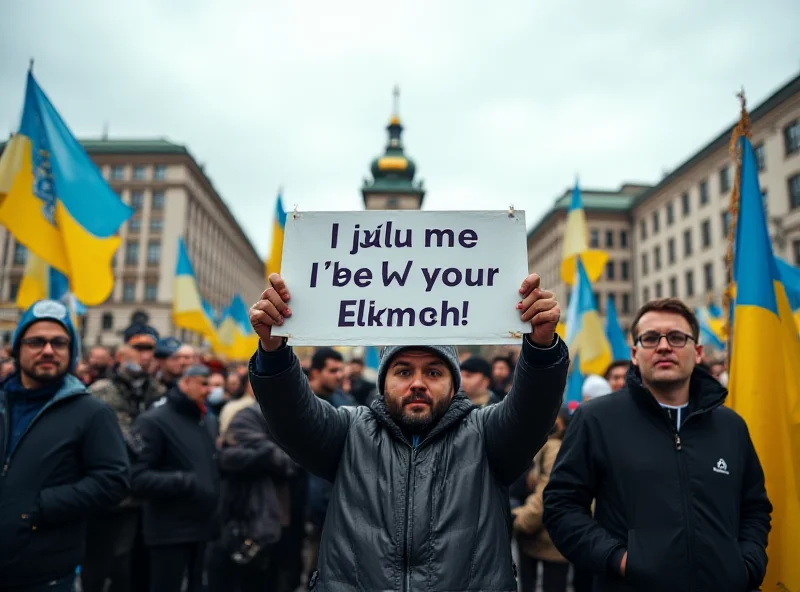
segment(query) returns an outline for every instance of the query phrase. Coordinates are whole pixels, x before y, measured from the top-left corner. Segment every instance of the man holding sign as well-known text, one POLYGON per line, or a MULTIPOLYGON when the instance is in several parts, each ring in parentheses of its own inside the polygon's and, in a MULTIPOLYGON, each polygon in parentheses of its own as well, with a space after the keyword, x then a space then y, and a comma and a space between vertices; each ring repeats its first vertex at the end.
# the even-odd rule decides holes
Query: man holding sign
POLYGON ((517 591, 511 552, 508 486, 524 472, 545 441, 561 405, 569 361, 568 349, 554 332, 561 313, 552 293, 541 288, 536 273, 524 279, 515 298, 513 290, 495 305, 497 316, 504 316, 504 301, 515 302, 520 321, 525 322, 522 349, 511 390, 502 403, 478 410, 460 391, 461 378, 456 347, 429 343, 418 346, 394 344, 383 349, 378 374, 378 396, 371 406, 334 408, 315 397, 286 338, 273 335, 292 316, 290 291, 282 276, 272 274, 270 287, 250 310, 250 321, 261 342, 250 363, 250 380, 272 435, 297 463, 334 484, 322 536, 317 569, 310 579, 311 590, 450 590, 517 591))

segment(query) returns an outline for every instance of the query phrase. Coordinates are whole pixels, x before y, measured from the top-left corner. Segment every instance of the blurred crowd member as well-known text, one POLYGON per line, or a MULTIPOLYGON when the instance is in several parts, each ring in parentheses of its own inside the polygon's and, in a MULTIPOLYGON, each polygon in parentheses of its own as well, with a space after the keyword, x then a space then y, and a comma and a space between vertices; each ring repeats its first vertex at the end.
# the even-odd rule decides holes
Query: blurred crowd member
POLYGON ((207 415, 204 403, 208 393, 209 370, 205 366, 195 365, 187 369, 176 385, 167 393, 165 401, 138 417, 131 429, 135 458, 132 468, 133 491, 145 499, 143 527, 145 541, 150 550, 150 592, 181 592, 184 578, 188 579, 187 592, 198 592, 203 589, 203 570, 207 542, 217 536, 217 508, 220 485, 217 466, 216 423, 207 415))
POLYGON ((241 410, 253 404, 255 400, 252 388, 249 381, 243 383, 243 389, 240 395, 235 399, 227 401, 220 412, 219 425, 220 442, 224 438, 230 424, 235 415, 241 410))
POLYGON ((158 370, 156 374, 156 380, 162 385, 164 392, 174 388, 178 380, 189 366, 193 364, 195 354, 194 349, 191 345, 183 344, 174 337, 167 337, 159 340, 155 347, 154 356, 158 365, 158 370))
POLYGON ((625 379, 628 369, 630 366, 630 362, 626 360, 616 360, 611 363, 606 371, 604 378, 607 381, 610 388, 610 392, 615 392, 625 387, 625 379))
POLYGON ((492 361, 492 383, 490 388, 498 400, 502 400, 510 389, 514 371, 515 365, 508 356, 496 356, 492 361))
POLYGON ((343 389, 350 394, 357 404, 362 405, 369 405, 376 393, 376 384, 364 378, 363 374, 365 366, 362 358, 353 358, 347 364, 345 373, 349 381, 349 388, 343 389))
POLYGON ((106 378, 113 372, 114 360, 109 349, 102 346, 96 346, 91 348, 88 358, 88 362, 91 374, 91 383, 103 378, 106 378))
POLYGON ((13 358, 6 358, 1 360, 0 361, 0 384, 16 372, 16 364, 13 358))
POLYGON ((239 398, 243 394, 244 382, 237 372, 232 369, 226 377, 225 384, 225 389, 228 400, 234 400, 239 398))
POLYGON ((0 485, 2 492, 0 507, 0 589, 20 592, 44 590, 55 592, 73 592, 76 568, 84 559, 86 522, 92 513, 114 505, 123 498, 129 485, 129 464, 122 435, 113 412, 105 403, 89 395, 85 386, 72 374, 78 362, 79 338, 71 322, 67 308, 60 301, 44 300, 35 303, 22 315, 12 339, 13 354, 20 368, 0 388, 0 456, 4 464, 0 485))
POLYGON ((625 389, 579 406, 571 421, 544 494, 544 522, 556 546, 573 564, 594 574, 594 590, 646 590, 654 592, 684 590, 723 590, 727 592, 746 592, 760 587, 767 565, 766 548, 772 509, 764 484, 764 474, 744 421, 736 412, 723 405, 728 391, 698 366, 704 350, 698 343, 699 325, 694 313, 681 300, 670 298, 650 301, 638 311, 632 324, 633 358, 625 389), (597 503, 593 517, 590 508, 594 499, 597 503))
POLYGON ((581 391, 583 402, 586 402, 590 400, 610 394, 612 391, 611 387, 608 381, 602 377, 594 374, 590 374, 585 377, 581 391))
POLYGON ((569 423, 570 413, 566 407, 562 407, 547 442, 534 458, 533 467, 529 474, 529 483, 533 493, 528 496, 524 505, 513 510, 514 518, 514 528, 520 535, 518 539, 520 547, 520 592, 536 592, 538 565, 542 564, 542 592, 566 592, 569 568, 569 564, 554 545, 542 521, 543 511, 543 491, 549 480, 551 471, 561 445, 562 439, 569 423))
POLYGON ((140 323, 132 323, 123 333, 123 337, 124 343, 135 349, 138 355, 137 362, 145 373, 149 374, 153 373, 153 368, 155 364, 154 354, 159 335, 157 331, 152 327, 146 324, 140 323))
POLYGON ((495 393, 490 390, 490 386, 492 378, 492 365, 485 359, 479 356, 472 355, 461 363, 460 367, 462 379, 462 388, 465 394, 475 406, 481 407, 500 402, 500 400, 495 393))
POLYGON ((219 455, 219 465, 223 479, 220 508, 221 536, 210 547, 207 567, 209 592, 275 592, 279 585, 280 562, 275 562, 275 546, 279 543, 283 530, 290 522, 291 512, 288 480, 296 473, 297 467, 269 436, 266 423, 257 404, 253 399, 249 406, 236 413, 229 426, 219 455))
POLYGON ((215 416, 219 417, 222 409, 228 400, 225 390, 225 377, 222 373, 212 371, 209 377, 209 394, 206 402, 209 412, 215 416))
POLYGON ((74 373, 77 378, 86 386, 90 385, 93 381, 91 370, 87 362, 80 361, 77 365, 74 373))
POLYGON ((726 363, 722 360, 715 360, 709 363, 709 372, 715 380, 717 380, 723 386, 727 387, 728 379, 728 374, 726 370, 726 363))

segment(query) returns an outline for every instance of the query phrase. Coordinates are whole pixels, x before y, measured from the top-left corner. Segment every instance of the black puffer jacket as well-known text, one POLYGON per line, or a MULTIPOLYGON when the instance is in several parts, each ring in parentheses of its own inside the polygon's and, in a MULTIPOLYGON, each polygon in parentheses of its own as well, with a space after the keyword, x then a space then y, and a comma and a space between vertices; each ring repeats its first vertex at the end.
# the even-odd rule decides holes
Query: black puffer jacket
POLYGON ((143 527, 145 542, 150 545, 190 543, 211 540, 218 530, 218 505, 220 486, 215 442, 216 422, 211 416, 202 417, 200 408, 176 388, 167 393, 165 402, 138 416, 131 430, 131 440, 136 458, 132 465, 132 485, 134 493, 145 500, 143 527))
POLYGON ((689 405, 679 431, 643 384, 635 367, 630 368, 625 389, 580 405, 569 425, 544 494, 544 523, 557 549, 578 567, 595 573, 595 591, 689 592, 698 591, 743 592, 757 588, 765 575, 767 535, 770 529, 771 506, 765 490, 763 473, 744 420, 723 404, 727 392, 708 372, 696 369, 691 380, 689 405), (625 578, 617 574, 624 552, 628 552, 625 578), (589 508, 593 499, 596 503, 594 519, 589 508))
POLYGON ((370 407, 333 407, 317 399, 311 391, 296 357, 287 346, 269 354, 260 350, 250 363, 251 382, 273 436, 301 466, 335 483, 322 534, 317 576, 310 584, 318 590, 409 591, 513 591, 517 590, 510 548, 511 530, 508 487, 529 465, 534 454, 542 446, 560 408, 568 365, 568 348, 559 340, 549 349, 538 349, 525 340, 515 376, 514 387, 503 403, 477 410, 461 393, 455 397, 447 412, 415 447, 390 418, 381 397, 370 407))

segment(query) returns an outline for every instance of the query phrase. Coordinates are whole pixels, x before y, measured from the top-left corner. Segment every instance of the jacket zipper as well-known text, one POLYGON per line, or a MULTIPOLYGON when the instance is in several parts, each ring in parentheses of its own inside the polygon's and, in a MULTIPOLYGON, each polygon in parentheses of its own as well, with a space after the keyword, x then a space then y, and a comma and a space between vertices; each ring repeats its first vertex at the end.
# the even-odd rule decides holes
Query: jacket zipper
POLYGON ((413 481, 414 473, 413 469, 417 450, 412 446, 407 476, 405 509, 406 515, 404 534, 404 569, 405 573, 404 590, 410 592, 411 588, 411 578, 410 557, 411 553, 409 537, 409 533, 412 523, 412 512, 413 508, 411 502, 413 487, 413 481))
POLYGON ((678 432, 674 431, 674 438, 676 449, 681 485, 681 498, 686 518, 686 527, 687 547, 689 566, 689 570, 690 590, 691 588, 691 582, 694 571, 693 538, 693 531, 691 509, 689 498, 689 494, 687 490, 689 482, 685 464, 685 459, 682 453, 681 439, 678 432))

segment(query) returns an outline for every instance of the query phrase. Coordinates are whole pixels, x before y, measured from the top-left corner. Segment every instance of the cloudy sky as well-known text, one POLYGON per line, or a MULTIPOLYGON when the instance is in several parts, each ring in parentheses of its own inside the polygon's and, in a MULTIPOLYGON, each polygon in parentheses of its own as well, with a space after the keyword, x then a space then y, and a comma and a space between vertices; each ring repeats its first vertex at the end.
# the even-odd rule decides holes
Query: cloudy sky
POLYGON ((624 181, 655 182, 736 119, 738 106, 734 94, 744 84, 752 106, 800 72, 800 3, 796 0, 604 0, 494 0, 317 1, 231 0, 0 0, 0 126, 3 134, 17 128, 28 58, 35 57, 37 78, 77 137, 98 137, 107 123, 112 137, 164 137, 186 146, 201 163, 259 250, 266 253, 276 190, 283 184, 286 207, 304 210, 362 209, 360 186, 372 158, 383 150, 393 84, 400 84, 406 147, 428 189, 425 206, 428 210, 524 208, 531 227, 579 172, 583 187, 614 188, 624 181))

